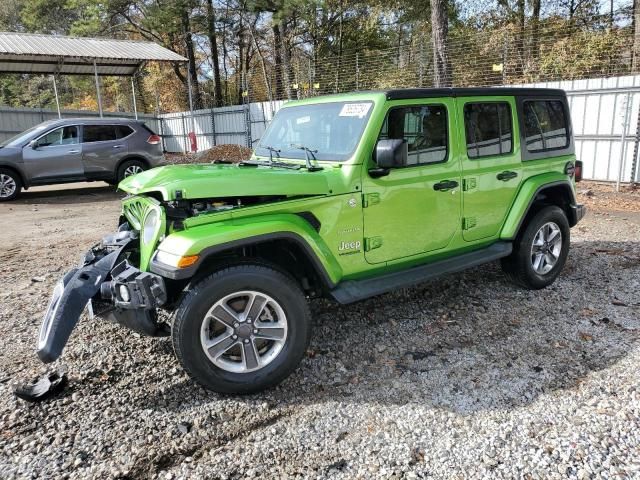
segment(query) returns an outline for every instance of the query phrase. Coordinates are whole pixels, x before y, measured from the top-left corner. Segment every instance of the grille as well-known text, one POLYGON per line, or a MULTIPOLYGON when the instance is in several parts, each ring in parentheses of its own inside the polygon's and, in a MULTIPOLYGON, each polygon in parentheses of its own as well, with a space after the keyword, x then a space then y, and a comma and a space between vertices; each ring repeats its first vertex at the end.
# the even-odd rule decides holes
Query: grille
POLYGON ((140 231, 146 214, 152 205, 150 200, 142 197, 133 197, 129 199, 125 199, 123 205, 123 213, 131 225, 134 229, 140 231))

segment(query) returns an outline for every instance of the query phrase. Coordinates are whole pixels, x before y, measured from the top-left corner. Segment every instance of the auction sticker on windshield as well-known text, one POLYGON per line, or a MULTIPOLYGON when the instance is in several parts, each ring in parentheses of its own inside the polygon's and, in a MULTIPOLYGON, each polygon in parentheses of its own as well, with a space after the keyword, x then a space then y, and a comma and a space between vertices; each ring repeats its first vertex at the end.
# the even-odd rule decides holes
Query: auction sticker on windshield
POLYGON ((348 103, 344 104, 338 116, 345 117, 357 117, 362 118, 366 116, 372 104, 370 103, 348 103))

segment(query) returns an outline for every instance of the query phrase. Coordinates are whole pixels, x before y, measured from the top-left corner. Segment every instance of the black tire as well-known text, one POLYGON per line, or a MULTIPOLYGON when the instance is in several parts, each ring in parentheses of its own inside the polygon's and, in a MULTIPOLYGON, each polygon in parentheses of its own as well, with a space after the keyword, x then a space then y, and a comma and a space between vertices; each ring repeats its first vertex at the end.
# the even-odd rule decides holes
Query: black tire
MULTIPOLYGON (((206 388, 219 393, 232 394, 246 394, 260 391, 277 385, 295 370, 307 349, 311 333, 311 325, 310 314, 305 296, 296 281, 286 274, 262 264, 240 264, 220 270, 202 279, 186 293, 176 312, 172 329, 172 338, 176 356, 190 377, 206 388), (235 293, 248 290, 254 291, 268 295, 280 306, 286 317, 287 332, 284 344, 278 354, 264 366, 255 371, 241 372, 234 372, 216 365, 205 352, 201 339, 201 331, 205 317, 210 309, 218 302, 235 293)), ((240 342, 231 348, 245 348, 240 342)))
POLYGON ((20 194, 22 187, 22 182, 20 176, 14 171, 10 169, 0 168, 0 202, 15 200, 20 194))
MULTIPOLYGON (((545 206, 533 215, 518 235, 514 243, 514 249, 511 255, 502 260, 502 268, 508 278, 514 283, 528 289, 541 289, 547 287, 555 281, 565 265, 569 250, 570 242, 570 227, 565 212, 557 206, 545 206), (532 250, 534 240, 540 229, 547 224, 554 224, 559 228, 561 235, 561 245, 557 259, 548 272, 541 273, 534 268, 535 257, 532 250)), ((543 253, 542 266, 546 265, 546 259, 543 253)), ((536 250, 537 257, 544 250, 536 250)), ((551 244, 546 244, 542 248, 549 248, 551 244)))
POLYGON ((120 183, 126 177, 131 175, 128 171, 132 169, 139 169, 140 171, 144 171, 148 169, 147 165, 143 162, 139 160, 132 159, 125 161, 120 165, 116 174, 116 181, 113 183, 116 185, 120 183))

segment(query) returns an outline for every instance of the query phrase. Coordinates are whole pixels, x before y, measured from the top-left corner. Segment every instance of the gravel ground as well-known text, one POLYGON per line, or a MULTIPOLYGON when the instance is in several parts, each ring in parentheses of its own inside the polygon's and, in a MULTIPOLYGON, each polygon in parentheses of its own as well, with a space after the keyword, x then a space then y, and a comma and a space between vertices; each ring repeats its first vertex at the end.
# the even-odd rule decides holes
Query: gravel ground
POLYGON ((0 361, 0 478, 243 478, 247 477, 372 478, 640 478, 640 207, 637 192, 618 195, 589 185, 584 199, 593 207, 586 219, 572 231, 573 245, 565 272, 551 288, 531 293, 507 284, 496 263, 343 308, 322 299, 312 302, 315 330, 310 349, 300 368, 276 390, 248 397, 226 397, 206 392, 188 379, 174 357, 169 339, 148 339, 103 322, 83 319, 59 363, 67 368, 71 383, 62 394, 41 404, 28 404, 12 396, 12 383, 45 371, 33 353, 39 322, 55 280, 98 238, 112 230, 118 210, 118 195, 105 188, 29 193, 19 202, 0 206, 2 252, 0 256, 0 334, 4 340, 0 361), (627 205, 617 211, 616 198, 627 205))

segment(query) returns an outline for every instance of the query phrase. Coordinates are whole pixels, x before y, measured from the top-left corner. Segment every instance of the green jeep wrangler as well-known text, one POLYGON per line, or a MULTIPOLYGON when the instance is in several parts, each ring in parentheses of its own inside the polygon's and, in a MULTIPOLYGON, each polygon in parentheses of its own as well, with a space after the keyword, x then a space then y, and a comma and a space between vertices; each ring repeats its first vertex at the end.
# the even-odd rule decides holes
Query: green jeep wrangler
POLYGON ((237 165, 187 165, 156 168, 125 179, 118 187, 126 192, 118 230, 87 252, 81 265, 67 273, 56 286, 39 334, 38 355, 46 363, 58 358, 84 309, 150 336, 171 335, 176 355, 190 376, 208 389, 226 393, 250 393, 278 384, 296 368, 307 348, 312 331, 307 298, 323 295, 345 304, 499 259, 508 278, 524 288, 539 289, 550 285, 559 276, 568 255, 571 228, 584 216, 585 208, 576 203, 574 182, 580 179, 582 164, 576 161, 566 94, 560 90, 513 88, 409 89, 325 96, 287 103, 276 115, 250 160, 237 165), (173 320, 170 328, 158 311, 172 312, 173 320))

